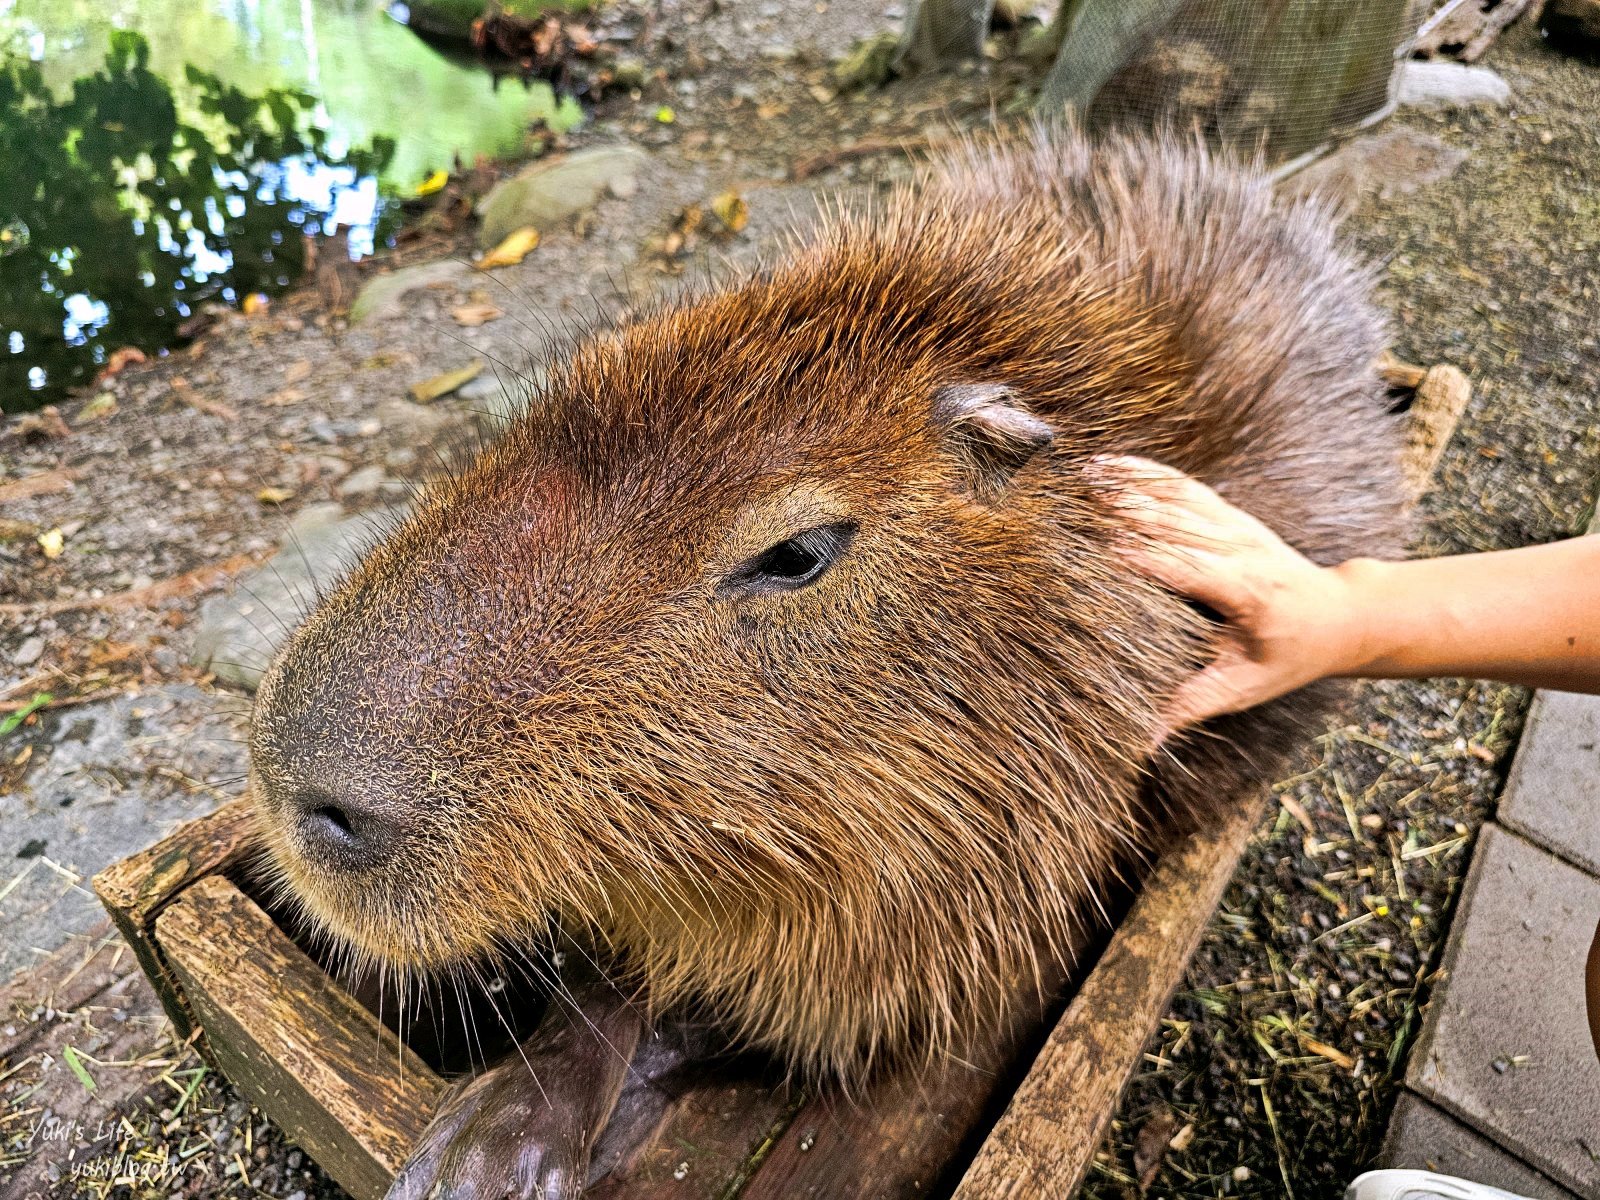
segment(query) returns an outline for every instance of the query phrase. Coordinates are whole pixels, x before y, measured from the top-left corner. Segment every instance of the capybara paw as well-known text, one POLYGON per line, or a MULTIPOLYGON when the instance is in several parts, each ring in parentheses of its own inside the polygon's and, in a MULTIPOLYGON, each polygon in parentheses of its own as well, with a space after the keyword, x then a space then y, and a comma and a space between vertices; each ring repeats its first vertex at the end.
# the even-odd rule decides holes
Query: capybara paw
POLYGON ((478 1079, 445 1104, 390 1187, 386 1200, 574 1200, 581 1195, 589 1162, 592 1133, 575 1125, 571 1112, 560 1113, 536 1087, 520 1090, 494 1086, 493 1075, 478 1079))

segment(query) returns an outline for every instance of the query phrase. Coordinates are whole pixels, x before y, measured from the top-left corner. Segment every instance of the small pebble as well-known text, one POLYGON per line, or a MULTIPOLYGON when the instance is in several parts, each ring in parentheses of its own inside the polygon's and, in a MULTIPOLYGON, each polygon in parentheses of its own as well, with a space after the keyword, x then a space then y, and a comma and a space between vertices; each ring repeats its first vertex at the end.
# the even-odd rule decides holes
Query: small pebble
POLYGON ((13 657, 14 664, 20 667, 26 667, 34 664, 42 657, 45 647, 45 641, 41 636, 35 635, 24 640, 13 657))

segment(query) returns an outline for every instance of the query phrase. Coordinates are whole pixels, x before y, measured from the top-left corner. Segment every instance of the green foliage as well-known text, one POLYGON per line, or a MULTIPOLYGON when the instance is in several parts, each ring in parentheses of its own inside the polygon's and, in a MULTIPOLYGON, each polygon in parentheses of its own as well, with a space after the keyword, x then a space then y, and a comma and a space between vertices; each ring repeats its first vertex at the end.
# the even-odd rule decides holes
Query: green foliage
POLYGON ((370 147, 332 156, 324 133, 309 121, 313 98, 300 91, 274 88, 253 96, 194 66, 187 70, 199 117, 182 118, 169 85, 149 69, 149 45, 137 32, 115 31, 100 69, 76 80, 66 100, 55 98, 37 64, 16 58, 0 63, 0 150, 7 183, 0 195, 0 284, 0 408, 26 408, 30 398, 29 370, 43 365, 53 388, 87 379, 111 350, 126 344, 151 349, 173 342, 178 325, 204 300, 278 289, 303 270, 305 230, 320 214, 289 196, 292 170, 336 173, 338 187, 381 172, 393 153, 393 142, 376 138, 370 147))

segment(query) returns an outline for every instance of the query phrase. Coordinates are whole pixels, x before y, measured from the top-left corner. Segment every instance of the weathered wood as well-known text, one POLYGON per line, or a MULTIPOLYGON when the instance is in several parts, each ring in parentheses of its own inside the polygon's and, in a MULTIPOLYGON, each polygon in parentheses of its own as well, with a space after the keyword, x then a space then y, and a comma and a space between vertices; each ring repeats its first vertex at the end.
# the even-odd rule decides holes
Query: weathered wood
POLYGON ((34 1200, 75 1192, 70 1171, 102 1158, 118 1122, 143 1100, 171 1065, 172 1044, 155 995, 143 977, 138 963, 108 922, 0 985, 0 1142, 0 1200, 34 1200), (73 1070, 68 1048, 95 1085, 91 1091, 73 1070))
POLYGON ((663 1122, 629 1154, 627 1161, 611 1170, 585 1193, 586 1200, 714 1200, 737 1193, 742 1183, 760 1166, 801 1105, 803 1096, 755 1078, 732 1081, 711 1080, 684 1093, 670 1108, 663 1122))
MULTIPOLYGON (((791 1121, 740 1196, 740 1200, 784 1200, 798 1196, 827 1197, 831 1200, 903 1200, 937 1193, 964 1159, 963 1148, 981 1132, 1028 1064, 1052 1004, 1067 986, 1069 971, 1060 966, 1037 986, 1029 986, 1008 1009, 1005 1024, 990 1045, 969 1053, 968 1061, 950 1060, 931 1075, 890 1075, 854 1098, 831 1091, 810 1101, 791 1121)), ((1085 970, 1092 957, 1094 935, 1084 933, 1070 954, 1085 970)))
POLYGON ((1471 63, 1482 57, 1497 37, 1531 7, 1531 0, 1451 0, 1433 13, 1419 28, 1413 47, 1413 54, 1419 57, 1449 56, 1471 63))
POLYGON ((208 876, 186 889, 156 919, 156 935, 163 953, 209 1043, 211 1054, 231 1083, 292 1135, 356 1200, 378 1200, 428 1122, 443 1093, 444 1082, 294 944, 261 909, 222 876, 208 876))
POLYGON ((1458 368, 1448 365, 1435 365, 1428 370, 1418 387, 1408 412, 1409 420, 1404 465, 1415 494, 1419 497, 1432 475, 1447 443, 1471 398, 1471 382, 1458 368))
POLYGON ((959 1200, 1021 1200, 1047 1196, 1069 1197, 1082 1181, 1147 1039, 1153 1033, 1265 808, 1263 795, 1240 803, 1217 827, 1191 835, 1158 863, 1097 965, 1082 984, 953 1195, 959 1200))
POLYGON ((194 1023, 153 939, 152 924, 159 911, 187 886, 209 875, 229 869, 255 850, 254 824, 248 800, 242 798, 223 805, 208 815, 186 823, 171 835, 139 853, 112 865, 94 877, 91 884, 150 980, 180 1038, 188 1038, 194 1023))
POLYGON ((1386 351, 1381 357, 1378 364, 1379 375, 1388 387, 1404 391, 1414 391, 1420 386, 1427 374, 1427 368, 1404 362, 1396 357, 1390 352, 1386 351))

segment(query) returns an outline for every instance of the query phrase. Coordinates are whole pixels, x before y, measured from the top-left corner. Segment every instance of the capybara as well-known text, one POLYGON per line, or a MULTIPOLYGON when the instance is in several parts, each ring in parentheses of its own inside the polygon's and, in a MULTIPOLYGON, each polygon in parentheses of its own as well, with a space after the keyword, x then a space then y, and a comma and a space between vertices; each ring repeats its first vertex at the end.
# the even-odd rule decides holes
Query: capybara
POLYGON ((253 721, 254 785, 275 868, 309 914, 364 956, 419 970, 526 947, 556 924, 653 1015, 689 1008, 714 1020, 731 1044, 768 1050, 801 1075, 854 1083, 885 1063, 914 1068, 979 1036, 1008 998, 1079 941, 1116 871, 1274 770, 1295 726, 1322 713, 1331 691, 1319 687, 1155 747, 1161 703, 1205 657, 1215 628, 1207 613, 1141 576, 1120 552, 1129 525, 1089 467, 1098 454, 1144 454, 1199 476, 1320 562, 1396 552, 1403 524, 1402 421, 1389 413, 1375 363, 1386 342, 1367 270, 1342 248, 1323 204, 1279 199, 1266 179, 1176 136, 1090 143, 1072 131, 1045 131, 1007 147, 959 150, 886 197, 835 211, 779 262, 577 341, 498 440, 424 493, 414 511, 317 604, 263 679, 253 721))

